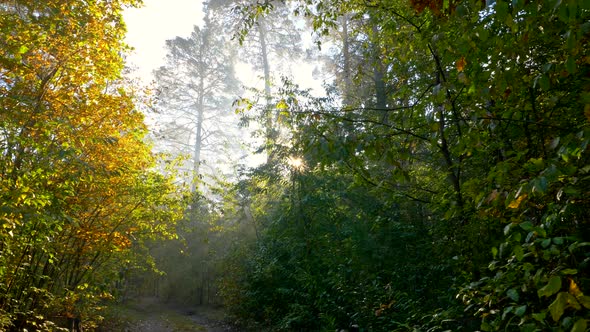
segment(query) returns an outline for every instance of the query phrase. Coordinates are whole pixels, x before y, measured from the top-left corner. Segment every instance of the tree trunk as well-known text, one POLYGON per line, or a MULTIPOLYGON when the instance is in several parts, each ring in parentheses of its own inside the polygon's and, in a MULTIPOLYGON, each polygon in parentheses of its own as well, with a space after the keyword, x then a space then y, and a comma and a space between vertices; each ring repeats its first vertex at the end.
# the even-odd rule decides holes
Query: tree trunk
POLYGON ((386 110, 387 106, 387 100, 385 78, 385 67, 381 59, 381 55, 379 33, 378 27, 376 23, 377 22, 373 22, 372 27, 373 36, 371 44, 371 49, 374 60, 373 67, 373 78, 375 86, 375 94, 376 102, 375 107, 383 112, 383 122, 387 124, 387 114, 386 110))
MULTIPOLYGON (((205 87, 206 67, 205 69, 204 53, 206 52, 208 45, 208 40, 209 30, 204 28, 201 43, 201 47, 199 47, 198 62, 199 80, 198 85, 196 109, 197 122, 196 131, 194 142, 193 161, 193 176, 191 184, 191 191, 194 193, 197 189, 197 183, 199 182, 200 172, 200 165, 201 161, 200 156, 201 155, 203 131, 204 107, 205 87)), ((208 16, 204 19, 208 20, 208 16)))
POLYGON ((260 39, 260 47, 263 66, 266 105, 265 106, 265 119, 266 143, 265 141, 267 152, 267 163, 271 162, 274 159, 271 147, 276 138, 275 132, 273 127, 274 123, 271 101, 270 71, 268 55, 268 47, 266 37, 266 28, 262 19, 257 23, 257 27, 260 39))
POLYGON ((344 90, 344 106, 350 106, 352 103, 352 91, 351 68, 350 47, 349 42, 348 23, 349 19, 349 15, 345 14, 342 18, 342 34, 341 32, 343 59, 343 68, 344 90))

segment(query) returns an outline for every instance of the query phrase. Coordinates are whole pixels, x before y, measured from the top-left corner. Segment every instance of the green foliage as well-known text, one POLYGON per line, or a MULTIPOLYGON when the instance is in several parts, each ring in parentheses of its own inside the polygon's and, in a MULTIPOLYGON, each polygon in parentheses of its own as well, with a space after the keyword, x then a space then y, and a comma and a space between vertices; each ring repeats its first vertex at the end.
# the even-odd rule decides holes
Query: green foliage
MULTIPOLYGON (((590 11, 584 1, 453 1, 445 2, 411 1, 321 1, 298 1, 297 13, 306 15, 319 35, 335 30, 344 35, 339 19, 346 15, 351 21, 350 40, 364 42, 367 47, 355 54, 370 64, 355 71, 355 81, 337 82, 325 98, 313 98, 286 81, 277 99, 288 144, 274 143, 276 159, 263 167, 246 183, 248 200, 256 208, 253 217, 259 236, 251 243, 242 245, 230 256, 224 294, 235 315, 280 329, 334 329, 357 323, 367 330, 525 330, 583 330, 587 328, 589 283, 588 268, 590 161, 588 154, 590 111, 590 56, 588 48, 590 11), (288 156, 302 156, 306 167, 302 170, 285 169, 288 156), (386 107, 378 107, 380 87, 388 88, 386 107), (354 90, 356 99, 346 95, 354 90)), ((246 114, 256 108, 249 103, 246 114)))
MULTIPOLYGON (((428 226, 414 224, 398 215, 394 209, 387 210, 383 204, 388 201, 369 191, 367 187, 351 181, 350 177, 335 170, 326 171, 306 169, 292 172, 289 183, 272 185, 283 189, 279 196, 274 196, 273 210, 257 217, 267 220, 255 244, 238 247, 227 259, 228 270, 220 288, 228 306, 234 314, 245 322, 255 322, 281 329, 293 330, 297 329, 326 330, 345 327, 355 323, 377 330, 397 328, 417 312, 419 304, 435 307, 442 295, 437 289, 450 286, 451 279, 440 278, 440 273, 449 267, 438 264, 431 244, 428 240, 428 226)), ((257 182, 250 182, 250 192, 260 192, 250 199, 259 203, 268 194, 256 190, 264 184, 257 182)), ((268 187, 266 192, 276 192, 268 187)))
POLYGON ((509 224, 506 228, 508 237, 506 242, 501 243, 498 249, 493 248, 495 259, 489 265, 490 275, 475 282, 463 289, 460 296, 467 305, 467 310, 482 318, 482 330, 492 331, 503 329, 517 329, 529 331, 558 329, 561 327, 570 330, 575 322, 586 317, 590 298, 583 294, 581 287, 587 287, 589 279, 587 271, 589 258, 587 252, 588 242, 582 242, 574 237, 551 236, 556 232, 546 222, 539 226, 534 226, 529 222, 509 224))

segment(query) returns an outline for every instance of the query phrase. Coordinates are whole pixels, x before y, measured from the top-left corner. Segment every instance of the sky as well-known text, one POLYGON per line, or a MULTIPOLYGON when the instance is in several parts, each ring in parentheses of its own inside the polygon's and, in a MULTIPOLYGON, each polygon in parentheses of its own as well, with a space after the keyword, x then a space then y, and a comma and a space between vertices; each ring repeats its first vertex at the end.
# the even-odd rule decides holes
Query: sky
POLYGON ((135 50, 128 59, 129 63, 137 66, 138 74, 146 83, 151 81, 151 72, 163 64, 166 53, 165 46, 165 41, 179 36, 186 37, 190 35, 194 25, 200 25, 203 19, 202 4, 201 0, 144 0, 144 6, 140 8, 129 8, 124 11, 124 17, 127 27, 126 43, 135 48, 135 50))
MULTIPOLYGON (((127 27, 126 43, 136 49, 129 56, 127 60, 129 64, 138 67, 135 76, 139 77, 147 84, 153 80, 152 71, 163 65, 166 54, 165 41, 179 36, 188 37, 193 29, 194 25, 201 25, 203 19, 202 0, 144 0, 144 6, 140 8, 129 8, 124 11, 124 17, 127 27)), ((292 73, 296 81, 304 87, 312 88, 316 91, 322 91, 322 84, 311 76, 315 66, 305 63, 292 64, 296 69, 292 73)), ((238 76, 246 86, 260 86, 263 82, 259 74, 254 73, 249 66, 244 63, 237 63, 236 68, 238 76)))
MULTIPOLYGON (((203 25, 202 0, 144 0, 144 5, 139 8, 127 8, 123 14, 127 27, 126 43, 135 49, 127 58, 128 64, 136 67, 135 72, 130 75, 141 78, 144 84, 149 85, 153 80, 153 71, 163 65, 166 54, 165 41, 179 37, 188 37, 193 30, 195 25, 203 25)), ((298 63, 291 63, 290 67, 296 69, 291 71, 294 78, 302 87, 311 88, 315 91, 323 91, 321 82, 311 76, 315 67, 311 64, 300 62, 298 63)), ((246 87, 256 87, 260 89, 263 87, 263 80, 260 74, 254 73, 251 66, 239 61, 236 65, 236 73, 238 77, 246 87)), ((251 166, 264 162, 264 156, 258 155, 249 157, 247 163, 251 166)))
MULTIPOLYGON (((135 70, 130 76, 141 78, 144 84, 149 85, 153 80, 153 71, 165 63, 166 50, 165 45, 166 40, 173 39, 177 37, 188 37, 193 30, 195 25, 203 25, 202 0, 144 0, 144 5, 139 8, 128 8, 124 11, 123 15, 127 28, 125 42, 135 50, 125 59, 129 65, 134 66, 135 70)), ((238 64, 238 74, 242 80, 250 80, 247 84, 257 84, 251 80, 256 76, 248 66, 238 64)), ((258 165, 265 160, 263 155, 249 156, 247 162, 250 166, 258 165)), ((155 127, 158 120, 154 118, 147 118, 148 124, 155 127)), ((222 165, 215 165, 221 168, 222 165)))
MULTIPOLYGON (((165 41, 179 37, 188 37, 193 30, 195 25, 203 25, 202 0, 144 0, 144 5, 140 8, 129 8, 124 11, 124 19, 127 26, 126 43, 135 49, 127 59, 128 64, 135 66, 137 71, 131 75, 139 77, 148 85, 153 79, 152 71, 164 64, 166 54, 165 41)), ((236 66, 237 75, 246 86, 255 86, 260 84, 259 75, 253 72, 249 65, 238 61, 236 66)))

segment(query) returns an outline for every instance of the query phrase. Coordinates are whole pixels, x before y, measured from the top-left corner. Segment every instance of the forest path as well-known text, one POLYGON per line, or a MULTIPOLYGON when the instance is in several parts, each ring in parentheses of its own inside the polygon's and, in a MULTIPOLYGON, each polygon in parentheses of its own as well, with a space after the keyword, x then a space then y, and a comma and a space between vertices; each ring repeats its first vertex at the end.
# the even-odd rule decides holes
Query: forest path
POLYGON ((143 297, 131 302, 114 308, 114 313, 111 321, 100 329, 100 331, 145 332, 191 332, 195 331, 204 332, 217 332, 236 331, 233 327, 223 321, 224 314, 222 309, 209 306, 184 307, 162 303, 159 299, 152 297, 143 297))

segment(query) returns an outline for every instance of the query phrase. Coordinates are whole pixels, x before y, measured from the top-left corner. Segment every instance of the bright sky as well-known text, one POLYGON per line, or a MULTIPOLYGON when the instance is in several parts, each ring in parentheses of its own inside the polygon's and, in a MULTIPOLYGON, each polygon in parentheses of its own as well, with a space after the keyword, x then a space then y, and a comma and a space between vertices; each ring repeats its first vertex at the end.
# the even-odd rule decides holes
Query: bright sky
MULTIPOLYGON (((146 85, 153 80, 152 72, 163 64, 166 53, 165 41, 179 36, 188 37, 193 30, 194 25, 201 25, 203 17, 201 0, 144 0, 144 6, 140 8, 131 8, 124 11, 124 17, 127 27, 126 43, 136 49, 127 59, 128 63, 136 67, 136 73, 146 85)), ((312 77, 313 65, 303 62, 290 64, 292 68, 296 68, 293 73, 295 80, 305 87, 313 88, 317 91, 323 91, 320 81, 312 77)), ((247 87, 257 86, 262 89, 263 83, 260 73, 255 73, 250 66, 242 62, 238 62, 236 68, 237 75, 247 87)), ((256 155, 249 158, 252 165, 258 164, 264 161, 264 156, 256 155)))
MULTIPOLYGON (((134 8, 126 9, 124 13, 124 19, 127 25, 127 31, 126 42, 135 49, 128 59, 128 63, 137 67, 137 75, 143 79, 144 83, 148 83, 153 80, 152 71, 162 65, 166 54, 165 41, 179 36, 188 37, 192 31, 194 25, 201 25, 203 17, 201 0, 144 0, 144 6, 140 8, 134 8)), ((292 73, 297 81, 305 87, 310 87, 322 92, 321 82, 312 78, 313 65, 305 63, 292 64, 297 69, 292 73)), ((250 87, 263 84, 259 74, 254 73, 248 65, 238 62, 236 69, 239 77, 245 85, 250 87)))
POLYGON ((180 36, 186 37, 191 33, 194 25, 201 25, 203 16, 201 0, 144 0, 144 6, 140 8, 134 8, 126 9, 124 13, 124 19, 127 25, 127 33, 126 42, 136 49, 127 61, 138 67, 138 75, 147 82, 152 81, 151 72, 163 64, 166 53, 165 46, 165 41, 180 36))

